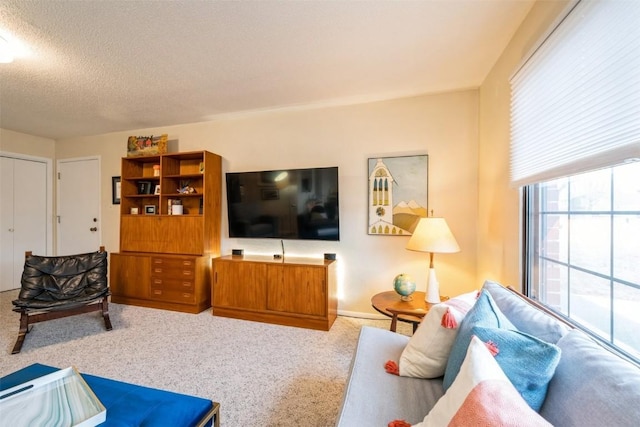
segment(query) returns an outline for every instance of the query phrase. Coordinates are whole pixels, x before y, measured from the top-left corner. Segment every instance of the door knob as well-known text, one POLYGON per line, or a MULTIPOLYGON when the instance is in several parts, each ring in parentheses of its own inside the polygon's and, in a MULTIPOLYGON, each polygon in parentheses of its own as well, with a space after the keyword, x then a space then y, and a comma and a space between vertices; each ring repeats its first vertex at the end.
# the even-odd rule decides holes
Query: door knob
POLYGON ((94 227, 90 228, 90 231, 94 232, 97 231, 97 227, 94 227))

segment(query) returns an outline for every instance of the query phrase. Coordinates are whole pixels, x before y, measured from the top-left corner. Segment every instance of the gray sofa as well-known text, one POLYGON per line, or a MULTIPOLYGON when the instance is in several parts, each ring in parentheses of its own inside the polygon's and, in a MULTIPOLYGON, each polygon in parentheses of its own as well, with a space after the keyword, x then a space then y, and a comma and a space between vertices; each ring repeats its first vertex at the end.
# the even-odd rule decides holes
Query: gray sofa
MULTIPOLYGON (((560 321, 536 307, 520 295, 496 283, 487 281, 484 286, 504 315, 521 331, 558 346, 561 350, 560 361, 549 385, 544 403, 539 413, 551 424, 564 427, 575 426, 640 426, 640 368, 603 348, 581 331, 570 328, 560 321)), ((385 426, 391 421, 401 419, 413 424, 419 424, 443 394, 442 378, 424 379, 396 376, 385 372, 384 365, 387 360, 398 361, 410 337, 377 328, 363 326, 353 359, 337 424, 341 427, 366 426, 370 427, 385 426)))

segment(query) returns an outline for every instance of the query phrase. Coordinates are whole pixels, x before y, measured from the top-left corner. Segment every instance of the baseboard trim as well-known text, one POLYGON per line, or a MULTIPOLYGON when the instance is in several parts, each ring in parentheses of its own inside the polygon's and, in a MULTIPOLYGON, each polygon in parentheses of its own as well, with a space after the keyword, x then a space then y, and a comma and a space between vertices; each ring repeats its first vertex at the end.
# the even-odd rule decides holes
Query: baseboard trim
POLYGON ((341 316, 359 318, 377 320, 389 320, 390 318, 386 316, 379 314, 374 313, 356 312, 352 311, 338 310, 338 315, 341 316))

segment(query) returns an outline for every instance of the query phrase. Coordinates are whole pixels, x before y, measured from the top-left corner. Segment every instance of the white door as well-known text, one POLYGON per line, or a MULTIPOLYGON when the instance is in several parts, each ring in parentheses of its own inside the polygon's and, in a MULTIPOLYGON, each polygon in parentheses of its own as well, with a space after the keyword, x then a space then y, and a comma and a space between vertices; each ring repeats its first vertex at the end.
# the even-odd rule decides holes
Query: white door
POLYGON ((100 158, 62 159, 58 163, 58 175, 57 208, 58 214, 57 255, 68 255, 98 251, 101 240, 100 213, 100 158))
POLYGON ((30 251, 39 255, 50 255, 49 250, 48 239, 51 234, 49 216, 48 181, 49 177, 47 162, 43 161, 20 159, 0 156, 0 291, 19 288, 24 262, 25 251, 30 251))

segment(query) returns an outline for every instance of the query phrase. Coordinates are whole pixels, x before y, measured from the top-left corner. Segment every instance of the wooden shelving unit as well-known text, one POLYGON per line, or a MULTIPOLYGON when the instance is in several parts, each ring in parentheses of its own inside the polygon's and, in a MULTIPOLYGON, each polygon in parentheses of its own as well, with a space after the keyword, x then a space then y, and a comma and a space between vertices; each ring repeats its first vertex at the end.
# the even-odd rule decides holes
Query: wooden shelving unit
POLYGON ((210 259, 220 254, 221 178, 221 157, 206 151, 197 151, 145 157, 127 157, 122 159, 121 180, 120 252, 111 254, 110 267, 112 302, 122 303, 196 313, 210 307, 210 259), (183 206, 183 215, 171 215, 170 201, 176 201, 183 206), (184 187, 189 187, 192 192, 181 192, 184 187))

